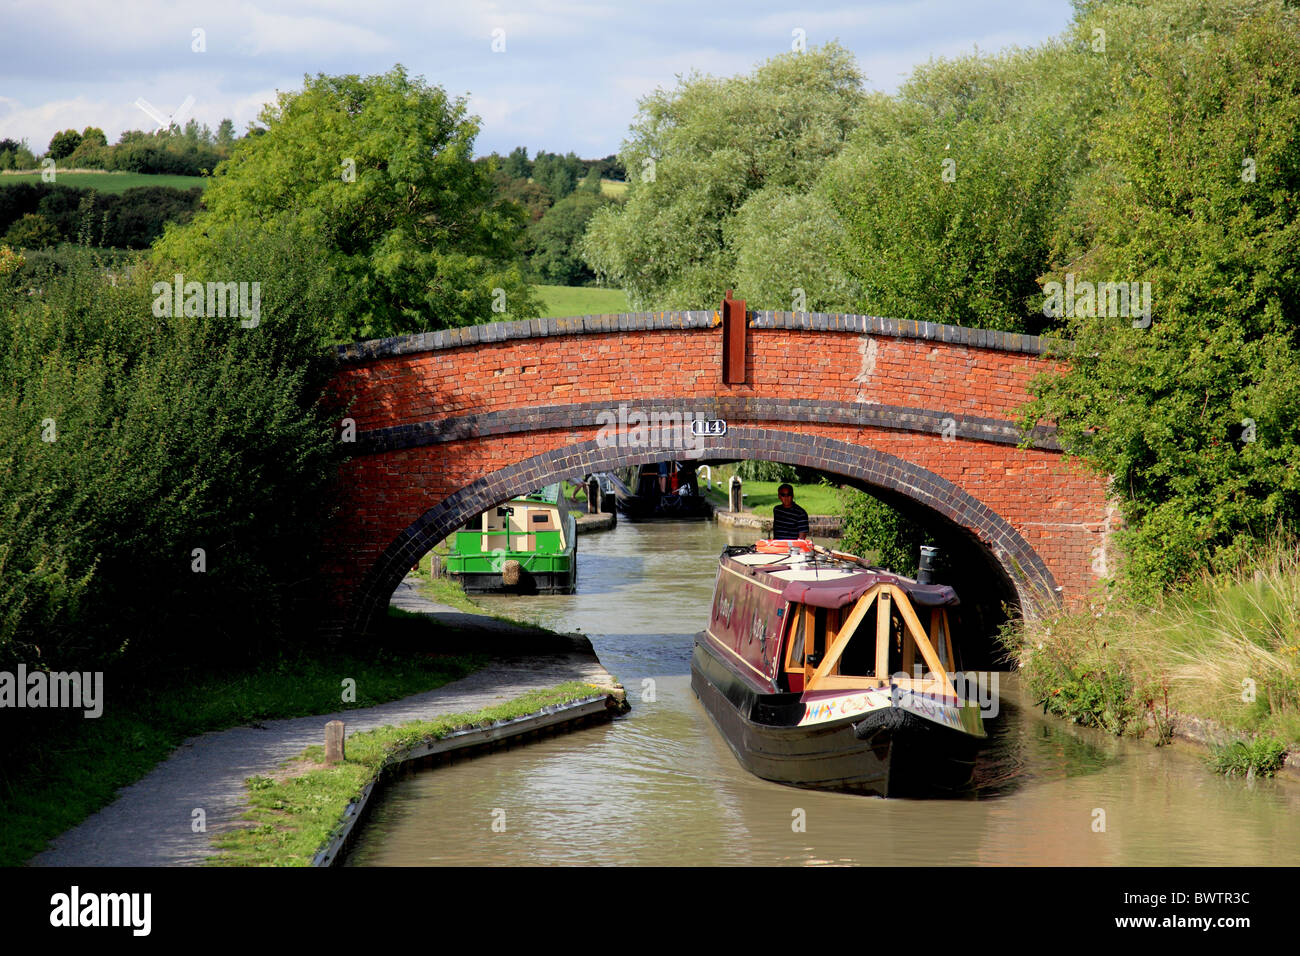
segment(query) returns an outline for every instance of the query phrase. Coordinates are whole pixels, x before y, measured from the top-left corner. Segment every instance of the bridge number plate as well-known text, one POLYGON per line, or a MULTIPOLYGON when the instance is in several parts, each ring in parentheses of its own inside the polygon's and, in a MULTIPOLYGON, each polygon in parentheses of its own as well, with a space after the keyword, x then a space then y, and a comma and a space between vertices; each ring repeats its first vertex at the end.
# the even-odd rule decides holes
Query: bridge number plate
POLYGON ((691 424, 692 434, 696 436, 720 436, 727 434, 727 422, 724 420, 693 420, 691 424))

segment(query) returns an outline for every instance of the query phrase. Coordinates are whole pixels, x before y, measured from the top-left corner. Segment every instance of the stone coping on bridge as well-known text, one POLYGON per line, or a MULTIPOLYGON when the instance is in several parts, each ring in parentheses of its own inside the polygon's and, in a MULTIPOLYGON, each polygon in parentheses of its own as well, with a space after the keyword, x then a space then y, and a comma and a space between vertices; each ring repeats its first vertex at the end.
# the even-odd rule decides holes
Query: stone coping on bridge
MULTIPOLYGON (((339 345, 336 350, 340 362, 360 362, 416 353, 531 338, 638 331, 709 329, 720 327, 720 318, 715 310, 682 310, 555 317, 491 323, 339 345)), ((998 351, 1042 355, 1069 350, 1068 340, 929 322, 840 313, 807 313, 753 310, 746 313, 749 327, 756 329, 781 329, 824 332, 843 332, 919 339, 998 351)))

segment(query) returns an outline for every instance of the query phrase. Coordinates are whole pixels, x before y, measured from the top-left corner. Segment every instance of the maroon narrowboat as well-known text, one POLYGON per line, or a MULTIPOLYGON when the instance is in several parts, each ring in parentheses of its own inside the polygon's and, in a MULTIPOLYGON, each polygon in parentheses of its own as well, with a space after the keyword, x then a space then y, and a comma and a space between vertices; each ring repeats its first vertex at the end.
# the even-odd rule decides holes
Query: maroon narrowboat
POLYGON ((961 790, 970 784, 977 746, 985 736, 979 702, 972 699, 958 666, 948 612, 959 600, 951 587, 917 581, 866 565, 861 559, 799 542, 759 542, 757 546, 728 547, 721 555, 709 627, 697 636, 692 661, 692 688, 744 767, 761 778, 800 787, 896 796, 916 796, 961 790))

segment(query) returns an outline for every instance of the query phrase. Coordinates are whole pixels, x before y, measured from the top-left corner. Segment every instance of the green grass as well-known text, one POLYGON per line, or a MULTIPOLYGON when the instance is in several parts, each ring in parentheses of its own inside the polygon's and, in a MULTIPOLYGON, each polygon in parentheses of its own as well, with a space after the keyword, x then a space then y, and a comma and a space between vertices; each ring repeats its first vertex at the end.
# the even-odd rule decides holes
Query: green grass
POLYGON ((572 287, 537 285, 535 288, 543 302, 541 317, 560 317, 595 314, 621 313, 629 311, 626 295, 619 289, 588 287, 572 287))
POLYGON ((1282 741, 1269 737, 1248 742, 1239 740, 1224 746, 1213 747, 1208 763, 1214 771, 1231 777, 1239 775, 1251 779, 1257 776, 1272 777, 1282 767, 1286 749, 1282 741))
MULTIPOLYGON (((812 515, 840 515, 842 511, 842 502, 836 488, 819 484, 802 485, 791 482, 794 489, 794 501, 812 515)), ((774 508, 779 502, 776 490, 782 482, 745 481, 742 488, 747 508, 752 512, 763 517, 772 517, 774 508)), ((720 482, 715 475, 713 492, 705 492, 713 502, 727 505, 726 482, 720 482)))
POLYGON ((1049 711, 1117 731, 1145 732, 1148 714, 1158 723, 1171 712, 1208 719, 1247 739, 1276 738, 1291 750, 1300 749, 1300 552, 1295 545, 1262 547, 1256 564, 1234 574, 1204 579, 1193 589, 1168 596, 1150 607, 1116 601, 1026 624, 1017 622, 1004 629, 1003 641, 1019 665, 1025 685, 1049 711))
POLYGON ((370 706, 429 690, 465 676, 486 662, 480 657, 438 655, 426 649, 436 630, 427 618, 395 616, 386 623, 382 645, 362 653, 329 653, 268 661, 248 669, 213 676, 209 671, 170 675, 164 686, 124 687, 106 674, 104 715, 94 720, 63 715, 58 723, 43 726, 20 752, 7 754, 0 782, 0 820, 4 820, 0 866, 20 865, 44 848, 50 840, 114 800, 117 790, 142 778, 188 736, 271 719, 302 716, 370 706), (356 680, 356 702, 342 702, 342 679, 356 680))
POLYGON ((619 181, 602 178, 601 183, 601 194, 615 198, 621 198, 626 194, 629 184, 625 181, 619 181))
POLYGON ((471 714, 453 715, 353 734, 345 740, 345 762, 335 766, 323 765, 323 747, 311 747, 285 765, 286 775, 280 780, 257 776, 247 779, 251 809, 243 816, 250 826, 215 839, 213 845, 223 851, 209 863, 222 866, 307 866, 335 831, 346 808, 393 757, 425 740, 441 738, 454 731, 531 714, 545 707, 608 693, 591 685, 571 681, 553 688, 531 692, 506 703, 471 714))
MULTIPOLYGON (((89 188, 108 193, 121 193, 128 189, 143 186, 163 186, 186 190, 197 186, 205 189, 211 180, 207 177, 160 174, 156 175, 120 172, 60 172, 56 171, 55 184, 83 188, 89 188)), ((7 172, 0 175, 0 186, 22 183, 40 183, 40 170, 31 172, 17 173, 7 172)))

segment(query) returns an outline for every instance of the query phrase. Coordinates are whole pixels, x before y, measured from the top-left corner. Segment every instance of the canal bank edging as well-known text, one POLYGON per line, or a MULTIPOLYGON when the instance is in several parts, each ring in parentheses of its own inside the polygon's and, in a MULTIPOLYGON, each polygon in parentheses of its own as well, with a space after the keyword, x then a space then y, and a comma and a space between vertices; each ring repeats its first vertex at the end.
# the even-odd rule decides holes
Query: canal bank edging
MULTIPOLYGON (((1217 746, 1222 747, 1244 738, 1242 734, 1234 732, 1212 720, 1169 710, 1165 717, 1171 727, 1170 738, 1197 745, 1209 753, 1217 746)), ((1292 751, 1285 754, 1276 776, 1300 784, 1300 753, 1292 751)), ((1157 719, 1154 710, 1148 710, 1145 715, 1146 729, 1158 732, 1157 719)))
MULTIPOLYGON (((764 533, 771 533, 773 519, 748 512, 734 512, 715 506, 714 518, 721 525, 731 527, 751 528, 764 533)), ((834 515, 809 515, 809 533, 815 537, 837 538, 841 535, 842 517, 834 515)))
POLYGON ((607 512, 587 513, 576 515, 576 530, 579 535, 586 533, 613 529, 617 524, 616 514, 607 512))
POLYGON ((449 753, 467 754, 492 749, 525 738, 535 739, 609 720, 628 709, 627 703, 611 694, 593 696, 562 704, 545 707, 535 713, 478 727, 453 732, 441 738, 428 739, 391 755, 362 790, 359 796, 345 808, 336 831, 312 860, 312 867, 340 866, 355 839, 358 825, 364 821, 372 805, 371 798, 396 775, 421 760, 429 764, 449 753))

